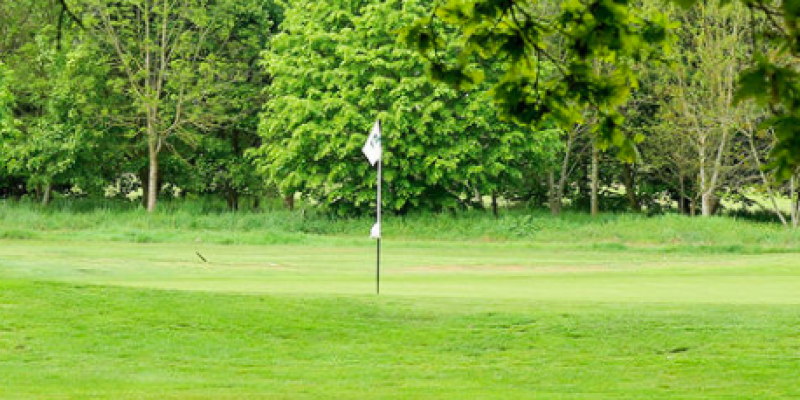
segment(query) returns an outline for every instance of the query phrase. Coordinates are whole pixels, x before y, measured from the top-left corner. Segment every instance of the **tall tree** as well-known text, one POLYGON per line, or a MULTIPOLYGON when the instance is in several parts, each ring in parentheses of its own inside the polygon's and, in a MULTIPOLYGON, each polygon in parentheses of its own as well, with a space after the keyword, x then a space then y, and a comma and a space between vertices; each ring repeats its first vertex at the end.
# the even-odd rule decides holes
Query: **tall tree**
POLYGON ((264 194, 266 181, 258 172, 246 152, 261 145, 261 139, 257 132, 260 113, 269 93, 270 76, 261 64, 261 53, 267 48, 281 18, 281 9, 271 0, 249 0, 229 3, 225 13, 232 17, 230 29, 212 37, 213 45, 217 50, 214 67, 220 74, 219 80, 225 84, 216 85, 217 95, 221 100, 220 119, 216 127, 203 137, 200 147, 204 150, 194 153, 190 158, 198 177, 197 191, 219 193, 225 198, 231 210, 238 210, 242 194, 251 194, 256 199, 264 194))
MULTIPOLYGON (((16 130, 16 125, 13 113, 14 96, 10 89, 11 84, 10 80, 11 74, 7 66, 0 59, 0 140, 0 160, 7 164, 8 160, 8 138, 15 134, 16 130)), ((6 172, 3 167, 0 171, 0 176, 6 172)))
MULTIPOLYGON (((436 18, 423 17, 408 28, 410 40, 433 61, 433 78, 458 83, 474 81, 477 75, 468 73, 472 56, 506 65, 506 72, 494 91, 494 97, 508 116, 529 124, 539 124, 553 117, 568 123, 576 119, 576 112, 569 112, 571 105, 596 105, 601 113, 600 140, 626 144, 621 155, 633 158, 632 143, 626 142, 619 131, 620 119, 616 108, 627 100, 629 84, 636 79, 623 61, 629 57, 638 58, 653 44, 663 43, 671 26, 663 14, 642 13, 637 2, 606 0, 570 0, 563 3, 562 12, 554 17, 539 15, 528 10, 539 1, 467 0, 440 0, 431 5, 435 17, 458 31, 455 42, 461 44, 461 63, 451 64, 438 60, 437 49, 442 46, 436 18), (558 61, 545 45, 552 35, 564 39, 570 56, 558 61), (539 72, 542 59, 554 62, 563 74, 550 79, 541 79, 539 72), (613 63, 617 66, 605 75, 592 72, 591 64, 596 61, 613 63)), ((739 74, 737 100, 752 98, 769 107, 774 117, 768 123, 778 134, 778 141, 771 155, 771 165, 781 179, 788 179, 800 165, 800 64, 800 2, 773 0, 739 0, 752 14, 763 16, 768 23, 757 28, 755 39, 771 43, 772 52, 753 52, 751 67, 739 74)), ((696 0, 673 0, 686 7, 709 3, 696 0)))
POLYGON ((386 187, 385 204, 387 208, 400 211, 416 208, 441 209, 465 204, 481 194, 501 194, 509 184, 522 178, 521 165, 537 161, 548 139, 543 136, 534 140, 524 129, 497 121, 494 112, 479 94, 462 94, 443 85, 430 83, 424 75, 424 60, 413 51, 398 45, 396 31, 425 12, 425 1, 338 0, 329 2, 294 1, 287 10, 280 34, 273 41, 265 62, 273 80, 270 99, 263 117, 261 129, 264 145, 258 154, 263 167, 286 194, 300 192, 343 213, 362 211, 375 199, 375 172, 364 160, 360 150, 370 127, 378 116, 382 119, 384 131, 384 154, 386 187))
POLYGON ((580 139, 585 136, 589 127, 585 124, 577 124, 571 128, 565 131, 560 131, 563 146, 558 153, 554 153, 554 158, 548 172, 548 196, 550 212, 554 215, 558 215, 561 213, 566 193, 567 185, 577 166, 576 157, 576 153, 581 153, 580 144, 580 139))
POLYGON ((15 84, 12 89, 17 99, 14 112, 19 122, 17 132, 4 138, 6 161, 4 166, 18 179, 24 179, 29 189, 34 190, 44 203, 49 202, 52 184, 81 185, 100 184, 103 168, 111 164, 116 153, 104 151, 104 145, 109 144, 105 128, 99 118, 101 108, 114 102, 104 90, 108 75, 103 56, 71 21, 67 19, 63 5, 46 2, 22 1, 6 6, 6 12, 19 18, 13 30, 0 23, 0 29, 11 33, 12 38, 4 46, 8 52, 1 57, 12 66, 15 84))
MULTIPOLYGON (((0 163, 7 164, 7 151, 6 138, 12 135, 12 131, 15 127, 12 111, 13 97, 12 93, 8 88, 8 72, 6 67, 0 59, 0 163)), ((10 184, 8 172, 6 168, 0 168, 0 196, 3 196, 9 189, 10 184)))
POLYGON ((230 16, 226 15, 223 1, 190 0, 186 1, 166 0, 125 0, 114 2, 91 0, 84 5, 84 17, 93 34, 114 53, 114 67, 122 78, 115 80, 113 84, 133 101, 132 115, 124 115, 133 126, 143 126, 143 137, 146 143, 148 159, 147 190, 147 208, 149 212, 155 210, 160 187, 159 156, 164 149, 170 147, 174 138, 190 143, 199 143, 198 130, 208 130, 215 126, 219 104, 209 97, 217 92, 211 88, 219 80, 214 61, 217 51, 210 38, 221 30, 231 30, 230 16))
MULTIPOLYGON (((745 7, 737 4, 722 8, 711 4, 701 5, 678 16, 683 22, 680 35, 683 42, 670 67, 661 69, 664 76, 670 80, 664 88, 670 97, 660 117, 672 122, 664 135, 678 135, 696 153, 693 157, 702 216, 713 215, 722 188, 736 185, 743 176, 747 167, 752 171, 751 158, 746 156, 748 148, 742 135, 744 125, 754 125, 759 115, 752 107, 745 106, 737 107, 732 106, 736 89, 736 77, 743 70, 752 50, 752 46, 745 45, 752 22, 745 7)), ((680 152, 684 149, 666 148, 670 152, 680 152)))
POLYGON ((504 117, 525 125, 538 126, 556 121, 565 129, 583 121, 585 110, 592 109, 598 121, 594 128, 598 144, 603 147, 616 145, 622 158, 632 160, 635 156, 635 145, 619 128, 623 120, 618 108, 626 102, 631 87, 636 87, 637 81, 630 61, 640 59, 657 49, 651 45, 664 45, 669 25, 663 15, 652 9, 647 14, 631 3, 606 0, 581 1, 573 0, 564 2, 557 13, 538 13, 539 1, 448 0, 433 2, 433 11, 407 29, 408 41, 430 60, 433 78, 458 86, 479 81, 495 69, 503 71, 490 91, 504 117), (457 62, 440 57, 442 48, 449 45, 459 48, 457 62), (551 43, 560 43, 562 55, 555 54, 551 43), (445 36, 443 26, 457 30, 455 35, 445 36), (475 73, 476 61, 478 66, 490 66, 481 69, 485 74, 475 73))

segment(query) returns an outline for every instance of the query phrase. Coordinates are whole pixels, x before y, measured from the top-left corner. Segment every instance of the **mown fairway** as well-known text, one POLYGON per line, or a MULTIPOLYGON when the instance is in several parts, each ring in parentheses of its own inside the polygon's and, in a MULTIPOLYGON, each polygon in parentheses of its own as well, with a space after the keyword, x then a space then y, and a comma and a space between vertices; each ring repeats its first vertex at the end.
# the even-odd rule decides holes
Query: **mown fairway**
POLYGON ((261 246, 87 241, 0 241, 0 398, 33 397, 56 398, 255 398, 793 398, 800 394, 800 255, 788 252, 769 254, 717 254, 606 246, 582 250, 554 244, 386 241, 383 296, 374 296, 374 249, 367 240, 320 238, 318 244, 261 246))

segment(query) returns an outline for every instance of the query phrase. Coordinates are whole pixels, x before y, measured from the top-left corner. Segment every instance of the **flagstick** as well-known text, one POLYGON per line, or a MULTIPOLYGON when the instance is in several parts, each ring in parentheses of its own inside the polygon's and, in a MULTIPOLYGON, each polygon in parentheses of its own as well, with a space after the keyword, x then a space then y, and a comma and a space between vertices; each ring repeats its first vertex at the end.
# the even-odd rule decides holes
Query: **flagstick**
POLYGON ((381 222, 381 211, 382 205, 381 198, 382 162, 382 158, 378 161, 377 184, 377 218, 379 229, 379 234, 377 240, 377 263, 376 286, 376 294, 379 295, 380 293, 380 266, 381 244, 382 229, 381 222))
POLYGON ((381 245, 381 215, 382 203, 381 198, 382 192, 381 188, 382 180, 382 163, 381 122, 378 118, 362 150, 362 151, 373 167, 377 161, 377 197, 376 206, 377 222, 372 228, 370 236, 377 240, 376 283, 376 294, 380 296, 380 267, 381 245))

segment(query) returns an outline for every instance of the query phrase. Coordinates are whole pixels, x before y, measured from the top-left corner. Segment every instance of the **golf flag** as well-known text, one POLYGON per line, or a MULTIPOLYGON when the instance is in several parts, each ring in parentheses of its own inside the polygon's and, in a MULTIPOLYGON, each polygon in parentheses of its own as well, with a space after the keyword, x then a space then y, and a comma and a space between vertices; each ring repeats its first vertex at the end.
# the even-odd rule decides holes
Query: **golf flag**
POLYGON ((373 166, 380 160, 382 155, 381 134, 381 127, 380 120, 378 120, 373 127, 371 132, 362 150, 364 154, 373 166))
POLYGON ((374 239, 379 239, 381 236, 381 230, 380 223, 375 223, 371 229, 370 237, 374 239))
POLYGON ((376 222, 371 229, 370 235, 372 239, 376 239, 377 247, 376 278, 376 293, 380 295, 380 276, 381 242, 381 199, 382 149, 381 136, 382 136, 380 119, 378 119, 374 125, 370 134, 362 150, 372 166, 377 165, 377 187, 376 222))
POLYGON ((380 222, 381 224, 381 171, 382 145, 381 140, 382 132, 380 118, 375 123, 362 150, 364 154, 372 165, 378 164, 377 201, 377 221, 373 226, 370 233, 370 237, 376 239, 380 239, 381 235, 380 222))

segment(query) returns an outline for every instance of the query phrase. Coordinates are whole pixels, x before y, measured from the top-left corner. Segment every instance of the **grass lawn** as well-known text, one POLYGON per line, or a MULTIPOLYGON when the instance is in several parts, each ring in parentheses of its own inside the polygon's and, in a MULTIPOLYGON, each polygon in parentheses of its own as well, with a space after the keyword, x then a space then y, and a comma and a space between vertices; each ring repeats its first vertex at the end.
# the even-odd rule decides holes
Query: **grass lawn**
POLYGON ((720 218, 706 220, 674 216, 607 215, 595 220, 576 213, 556 219, 542 213, 508 213, 498 219, 482 214, 413 216, 386 219, 382 295, 374 296, 374 242, 364 238, 371 219, 340 220, 300 213, 218 214, 179 208, 147 216, 139 210, 104 208, 49 210, 0 202, 0 399, 33 398, 293 398, 538 398, 595 399, 691 398, 800 399, 800 234, 767 224, 720 218))
POLYGON ((800 254, 789 252, 766 254, 700 254, 637 248, 602 247, 592 250, 531 243, 385 241, 383 296, 374 297, 374 250, 370 242, 326 237, 314 243, 263 246, 56 240, 0 240, 0 398, 577 398, 800 398, 800 254))

